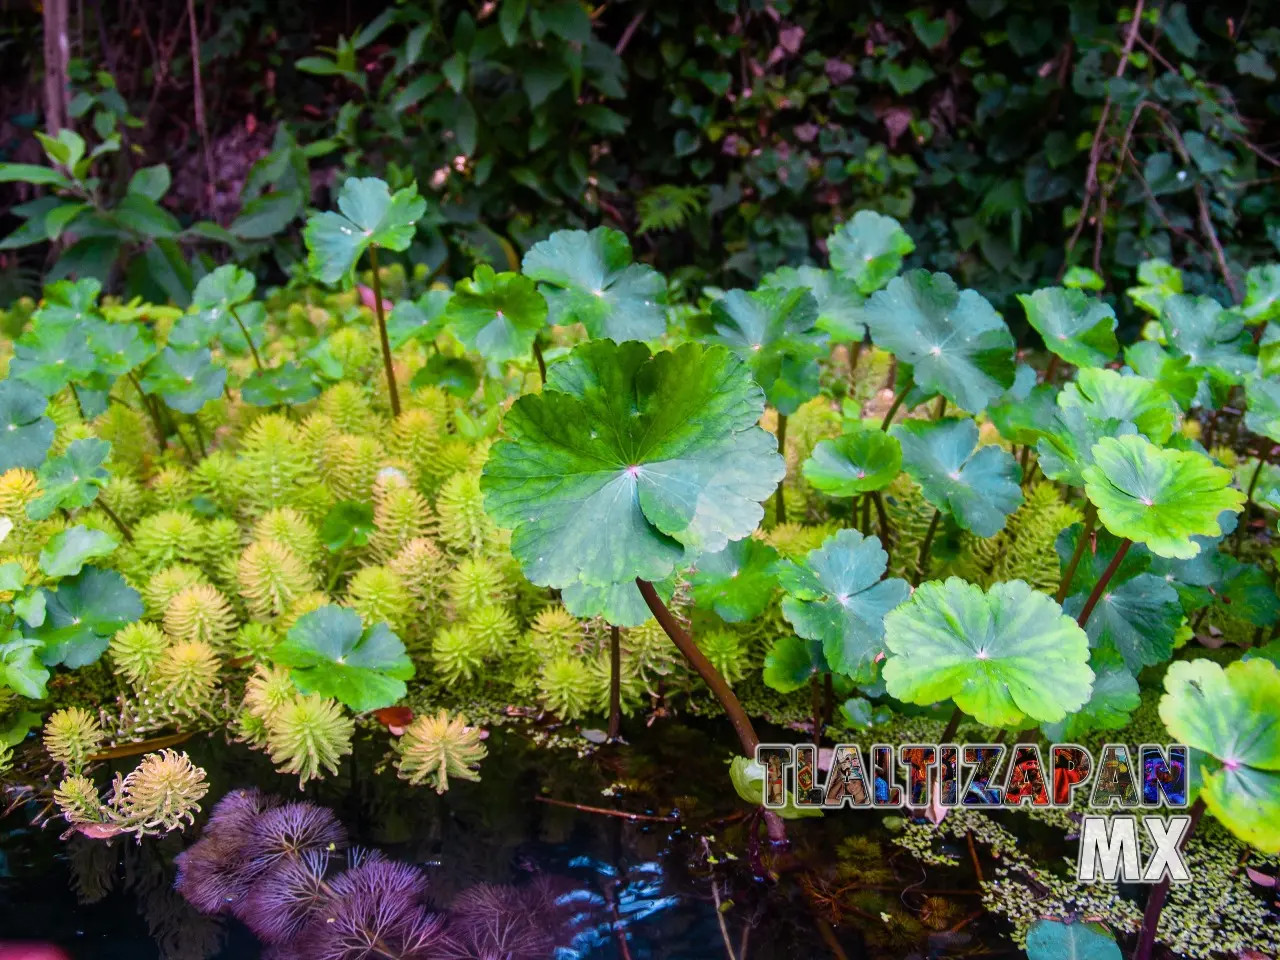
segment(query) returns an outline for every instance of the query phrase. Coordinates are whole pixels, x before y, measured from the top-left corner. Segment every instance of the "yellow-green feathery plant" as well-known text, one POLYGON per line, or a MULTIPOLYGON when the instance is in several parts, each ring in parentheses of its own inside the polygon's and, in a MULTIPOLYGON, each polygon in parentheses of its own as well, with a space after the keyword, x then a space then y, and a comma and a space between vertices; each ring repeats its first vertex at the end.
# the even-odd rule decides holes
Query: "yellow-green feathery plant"
POLYGON ((482 740, 483 730, 467 726, 466 717, 460 714, 451 716, 447 710, 441 709, 434 715, 418 715, 395 744, 399 759, 396 765, 399 776, 415 785, 428 783, 441 795, 448 790, 450 778, 478 781, 480 776, 476 768, 488 752, 482 740))
POLYGON ((266 748, 271 760, 281 773, 298 775, 300 787, 326 773, 336 773, 341 759, 351 752, 354 724, 336 701, 326 699, 317 694, 299 695, 275 710, 265 722, 266 748))
POLYGON ((62 765, 68 775, 80 774, 90 758, 98 749, 104 738, 104 733, 97 718, 81 707, 74 706, 55 711, 46 721, 43 733, 43 743, 46 751, 52 759, 62 765))

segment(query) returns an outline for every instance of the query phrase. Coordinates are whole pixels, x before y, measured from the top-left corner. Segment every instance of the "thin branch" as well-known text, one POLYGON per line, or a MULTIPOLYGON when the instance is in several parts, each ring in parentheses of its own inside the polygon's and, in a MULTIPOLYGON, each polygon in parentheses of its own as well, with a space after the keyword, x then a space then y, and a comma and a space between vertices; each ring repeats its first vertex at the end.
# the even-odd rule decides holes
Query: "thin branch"
POLYGON ((642 22, 648 11, 647 7, 642 9, 631 19, 615 47, 614 51, 615 55, 621 55, 629 44, 639 26, 642 22))

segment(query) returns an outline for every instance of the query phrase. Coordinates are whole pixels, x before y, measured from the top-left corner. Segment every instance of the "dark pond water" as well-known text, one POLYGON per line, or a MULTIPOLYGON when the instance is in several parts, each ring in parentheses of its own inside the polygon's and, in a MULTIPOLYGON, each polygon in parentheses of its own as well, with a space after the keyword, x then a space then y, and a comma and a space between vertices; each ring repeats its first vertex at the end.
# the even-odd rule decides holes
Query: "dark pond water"
MULTIPOLYGON (((791 850, 778 854, 762 842, 758 859, 748 836, 745 808, 731 793, 724 764, 731 755, 727 727, 668 721, 634 731, 627 747, 603 747, 582 758, 573 749, 533 747, 525 736, 500 729, 492 732, 480 783, 459 782, 442 798, 428 788, 409 788, 382 766, 385 738, 364 743, 338 776, 308 786, 301 797, 334 810, 355 842, 428 869, 433 901, 447 906, 458 893, 477 883, 525 885, 538 875, 549 876, 581 904, 584 921, 557 955, 560 960, 676 960, 686 958, 778 958, 940 955, 937 939, 895 944, 867 940, 866 931, 881 919, 853 916, 834 928, 813 898, 811 879, 833 876, 838 842, 853 833, 879 834, 880 818, 849 813, 791 825, 791 850), (678 822, 637 822, 545 802, 536 798, 662 817, 678 811, 678 822)), ((157 841, 60 839, 61 819, 37 829, 30 824, 39 807, 30 802, 0 821, 0 943, 28 940, 55 943, 77 960, 255 958, 264 954, 252 934, 233 920, 197 914, 173 889, 173 857, 199 837, 202 825, 157 841)), ((276 775, 261 755, 210 737, 183 746, 210 773, 211 789, 206 809, 231 788, 253 786, 299 800, 296 782, 276 775)), ((941 946, 974 955, 1008 955, 1007 941, 989 931, 990 953, 977 946, 981 922, 941 946)), ((897 848, 884 847, 886 864, 901 887, 920 882, 924 871, 897 848)), ((930 871, 930 885, 973 885, 972 880, 930 871)))

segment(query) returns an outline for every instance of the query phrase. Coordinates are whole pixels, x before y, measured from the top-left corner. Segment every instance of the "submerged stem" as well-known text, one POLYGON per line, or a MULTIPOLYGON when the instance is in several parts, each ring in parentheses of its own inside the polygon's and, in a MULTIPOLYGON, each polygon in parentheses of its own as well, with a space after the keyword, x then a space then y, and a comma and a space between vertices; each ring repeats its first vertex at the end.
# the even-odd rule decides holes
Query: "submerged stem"
POLYGON ((370 245, 368 249, 371 271, 371 279, 374 297, 374 302, 391 410, 393 417, 398 417, 401 411, 399 395, 394 372, 391 349, 387 330, 383 304, 376 246, 370 245))
POLYGON ((1094 608, 1101 597, 1107 585, 1115 573, 1131 545, 1132 541, 1124 539, 1116 553, 1091 592, 1077 620, 1079 626, 1084 629, 1094 608))
POLYGON ((618 626, 610 625, 610 711, 607 735, 610 741, 616 740, 620 733, 621 711, 620 682, 620 631, 618 626))
POLYGON ((1086 507, 1082 529, 1072 555, 1064 572, 1057 592, 1056 599, 1059 604, 1063 603, 1068 595, 1070 586, 1092 532, 1096 519, 1096 509, 1090 501, 1086 507))
POLYGON ((745 756, 754 760, 759 740, 748 716, 730 686, 697 646, 690 635, 683 629, 658 595, 652 583, 637 577, 636 582, 649 609, 664 631, 697 672, 724 709, 740 740, 745 756))
MULTIPOLYGON (((1144 912, 1138 945, 1134 955, 1134 960, 1151 960, 1160 916, 1170 885, 1170 878, 1167 872, 1150 893, 1144 912)), ((1189 810, 1191 821, 1182 837, 1180 846, 1184 847, 1194 831, 1206 807, 1203 798, 1198 798, 1189 810)))

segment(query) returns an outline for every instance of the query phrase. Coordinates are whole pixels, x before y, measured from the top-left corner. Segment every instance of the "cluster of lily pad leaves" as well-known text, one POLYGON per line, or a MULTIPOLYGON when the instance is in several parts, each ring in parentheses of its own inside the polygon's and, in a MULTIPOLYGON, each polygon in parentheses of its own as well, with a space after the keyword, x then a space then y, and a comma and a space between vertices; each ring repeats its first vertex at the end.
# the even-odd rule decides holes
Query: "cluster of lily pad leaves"
MULTIPOLYGON (((778 596, 789 631, 771 638, 762 678, 778 692, 802 691, 826 681, 849 697, 845 712, 937 706, 980 726, 1070 739, 1092 729, 1123 729, 1146 684, 1164 684, 1160 713, 1171 738, 1193 748, 1197 799, 1235 835, 1266 852, 1280 851, 1280 611, 1265 546, 1280 499, 1280 472, 1266 460, 1280 439, 1279 266, 1254 267, 1240 306, 1184 294, 1175 268, 1148 262, 1129 296, 1152 316, 1137 342, 1121 347, 1099 277, 1084 269, 1019 298, 1045 349, 1039 369, 1021 359, 1006 321, 981 294, 926 268, 903 269, 915 246, 894 219, 861 211, 827 239, 830 267, 780 268, 753 290, 710 291, 698 306, 667 304, 665 278, 634 258, 627 237, 613 230, 561 231, 529 248, 518 273, 479 266, 472 277, 385 309, 377 256, 407 249, 426 204, 412 187, 393 193, 378 179, 347 180, 335 211, 313 215, 306 230, 311 278, 341 285, 368 259, 385 383, 372 387, 399 415, 400 391, 435 383, 462 397, 515 368, 516 396, 483 394, 501 437, 489 450, 480 481, 488 516, 510 534, 510 550, 530 584, 553 589, 571 614, 632 628, 654 615, 734 719, 743 749, 731 777, 743 799, 758 804, 762 771, 752 760, 756 736, 722 669, 699 653, 672 601, 681 595, 699 617, 737 625, 761 617, 778 596), (984 584, 929 576, 943 541, 1000 537, 1039 473, 1083 519, 1056 533, 1061 566, 1055 592, 1021 579, 984 584), (841 524, 808 550, 779 552, 760 533, 790 516, 786 498, 803 484, 841 524), (787 420, 815 401, 840 411, 834 433, 809 446, 787 476, 787 420), (1195 637, 1222 610, 1254 629, 1243 641, 1209 651, 1195 637), (410 384, 397 384, 397 352, 412 342, 433 350, 410 384), (870 403, 853 399, 866 356, 886 358, 870 403), (894 490, 914 489, 921 516, 904 518, 894 490), (925 534, 910 541, 895 526, 918 521, 925 534), (1234 425, 1235 450, 1210 443, 1234 425)), ((132 535, 98 495, 109 479, 110 443, 87 434, 55 451, 51 404, 69 396, 86 421, 114 403, 139 409, 160 436, 204 444, 195 415, 220 396, 270 410, 304 410, 334 378, 332 357, 317 349, 272 350, 253 275, 229 264, 203 277, 190 310, 103 302, 93 281, 54 283, 15 346, 0 391, 0 470, 38 470, 39 493, 24 509, 31 520, 61 513, 69 521, 40 548, 36 570, 14 558, 0 565, 0 681, 23 697, 44 698, 51 670, 94 663, 120 629, 144 616, 141 598, 117 571, 95 564, 132 535), (75 520, 93 506, 106 510, 119 536, 75 520)), ((271 657, 303 692, 335 698, 358 712, 393 705, 404 697, 416 665, 394 632, 330 604, 299 618, 271 657)), ((369 517, 357 504, 337 504, 323 525, 330 551, 367 541, 369 517)))

